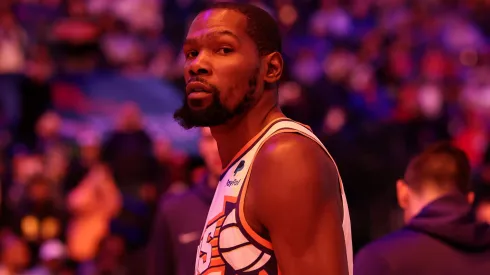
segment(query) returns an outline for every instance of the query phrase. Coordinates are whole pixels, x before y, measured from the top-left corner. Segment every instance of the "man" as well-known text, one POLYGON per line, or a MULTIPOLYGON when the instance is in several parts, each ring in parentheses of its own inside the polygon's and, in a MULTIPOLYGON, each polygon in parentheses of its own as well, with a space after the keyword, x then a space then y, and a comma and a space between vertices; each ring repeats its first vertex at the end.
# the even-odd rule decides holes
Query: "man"
POLYGON ((404 179, 397 182, 397 193, 399 204, 403 210, 406 224, 404 228, 369 245, 360 251, 356 257, 354 271, 355 275, 382 275, 386 274, 395 275, 409 274, 426 275, 440 274, 451 275, 471 274, 476 275, 490 274, 490 226, 476 221, 469 202, 473 200, 470 190, 470 165, 467 157, 464 152, 446 143, 439 143, 427 149, 411 161, 405 173, 404 179))
POLYGON ((214 191, 218 183, 221 170, 221 164, 216 143, 210 132, 209 128, 202 128, 199 144, 199 151, 206 165, 207 175, 202 183, 198 184, 182 195, 177 195, 173 197, 164 197, 161 206, 158 211, 153 236, 150 242, 150 246, 148 275, 186 275, 194 273, 195 251, 198 245, 202 227, 206 219, 207 212, 213 198, 214 191))
POLYGON ((195 274, 311 274, 351 274, 351 239, 349 214, 341 180, 334 162, 326 150, 310 129, 285 117, 278 106, 278 82, 283 71, 283 60, 281 54, 281 40, 277 24, 267 12, 253 5, 229 3, 218 3, 199 13, 190 26, 183 48, 185 59, 184 75, 187 85, 183 107, 175 113, 175 117, 184 128, 209 126, 218 146, 220 157, 224 167, 208 216, 197 253, 195 274))

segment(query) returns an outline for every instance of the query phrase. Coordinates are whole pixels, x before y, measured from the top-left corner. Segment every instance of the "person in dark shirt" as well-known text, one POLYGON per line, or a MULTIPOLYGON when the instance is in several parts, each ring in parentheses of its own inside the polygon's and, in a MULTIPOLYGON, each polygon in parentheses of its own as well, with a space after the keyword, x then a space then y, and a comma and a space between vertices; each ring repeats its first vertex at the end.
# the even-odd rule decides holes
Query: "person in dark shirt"
POLYGON ((101 160, 109 166, 121 191, 138 199, 141 188, 146 184, 153 184, 155 180, 155 171, 153 171, 156 161, 153 151, 153 142, 149 134, 145 131, 141 111, 135 103, 130 102, 123 105, 118 117, 119 121, 116 129, 110 133, 107 139, 102 146, 101 160))
POLYGON ((29 59, 25 71, 25 75, 21 77, 18 88, 19 92, 19 119, 17 131, 17 141, 23 144, 28 148, 33 150, 36 145, 37 139, 36 126, 39 120, 49 109, 53 107, 52 86, 49 80, 51 76, 53 67, 51 58, 47 47, 43 45, 37 45, 29 54, 29 59))
POLYGON ((406 170, 404 179, 397 182, 397 193, 399 204, 404 211, 404 217, 406 224, 403 228, 387 236, 368 245, 357 254, 354 263, 354 274, 359 275, 402 275, 406 274, 429 275, 439 274, 450 275, 457 275, 466 274, 479 275, 490 274, 490 226, 476 220, 470 203, 473 199, 473 194, 470 190, 470 179, 471 171, 468 159, 464 152, 447 143, 439 143, 430 147, 413 159, 406 170))
POLYGON ((194 263, 201 234, 214 193, 214 191, 218 183, 221 170, 221 162, 218 151, 216 142, 212 136, 209 128, 203 128, 199 144, 200 153, 205 163, 207 171, 207 175, 203 178, 202 182, 197 184, 185 193, 172 196, 164 196, 160 204, 153 230, 153 234, 149 244, 149 259, 147 275, 187 275, 194 274, 194 263))

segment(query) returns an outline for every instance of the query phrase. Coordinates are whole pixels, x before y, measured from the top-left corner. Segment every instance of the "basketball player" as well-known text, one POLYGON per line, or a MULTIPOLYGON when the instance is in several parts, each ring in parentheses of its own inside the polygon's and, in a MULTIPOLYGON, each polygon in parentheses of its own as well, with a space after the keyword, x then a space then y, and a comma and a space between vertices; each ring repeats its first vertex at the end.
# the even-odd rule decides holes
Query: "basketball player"
POLYGON ((281 40, 277 24, 267 12, 253 5, 230 3, 218 3, 199 13, 190 26, 183 48, 186 60, 185 65, 186 95, 183 106, 174 116, 184 128, 209 126, 218 146, 220 157, 224 166, 198 247, 195 274, 244 274, 325 275, 352 274, 352 252, 349 214, 339 175, 335 164, 327 151, 309 128, 286 118, 278 107, 278 82, 283 71, 283 60, 281 54, 281 40))

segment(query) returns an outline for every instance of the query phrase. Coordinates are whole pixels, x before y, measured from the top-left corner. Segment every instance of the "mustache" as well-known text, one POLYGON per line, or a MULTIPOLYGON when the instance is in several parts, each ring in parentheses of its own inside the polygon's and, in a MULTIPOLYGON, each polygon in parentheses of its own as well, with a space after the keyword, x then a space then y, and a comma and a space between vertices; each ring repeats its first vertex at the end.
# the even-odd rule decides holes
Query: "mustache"
POLYGON ((193 82, 198 82, 206 85, 211 88, 213 93, 219 93, 220 91, 217 87, 209 82, 205 79, 198 76, 194 76, 192 77, 191 77, 187 80, 186 85, 193 82))
POLYGON ((186 85, 193 82, 198 82, 211 86, 211 85, 206 79, 196 76, 192 77, 190 77, 188 81, 187 80, 186 85))

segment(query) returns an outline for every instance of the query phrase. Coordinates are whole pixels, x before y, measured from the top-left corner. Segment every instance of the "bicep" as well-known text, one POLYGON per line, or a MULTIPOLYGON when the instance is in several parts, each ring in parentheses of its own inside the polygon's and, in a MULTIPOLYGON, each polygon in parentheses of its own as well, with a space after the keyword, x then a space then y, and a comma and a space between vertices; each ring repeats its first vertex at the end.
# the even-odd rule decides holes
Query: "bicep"
POLYGON ((266 227, 272 242, 280 268, 283 274, 348 274, 345 242, 342 227, 342 207, 338 177, 334 164, 316 144, 308 144, 294 148, 283 148, 276 157, 272 156, 263 158, 264 164, 256 163, 260 168, 254 170, 255 182, 261 182, 257 196, 260 211, 259 218, 260 222, 266 227), (289 156, 286 159, 280 156, 289 156))
POLYGON ((320 204, 318 210, 310 209, 306 206, 299 206, 295 209, 284 208, 283 217, 270 220, 270 235, 279 263, 279 265, 284 274, 297 274, 301 271, 307 274, 346 274, 347 270, 347 262, 344 237, 341 225, 342 221, 335 206, 330 203, 320 204))

